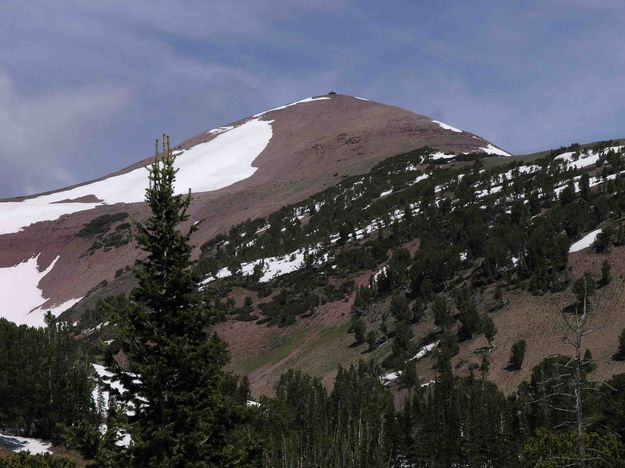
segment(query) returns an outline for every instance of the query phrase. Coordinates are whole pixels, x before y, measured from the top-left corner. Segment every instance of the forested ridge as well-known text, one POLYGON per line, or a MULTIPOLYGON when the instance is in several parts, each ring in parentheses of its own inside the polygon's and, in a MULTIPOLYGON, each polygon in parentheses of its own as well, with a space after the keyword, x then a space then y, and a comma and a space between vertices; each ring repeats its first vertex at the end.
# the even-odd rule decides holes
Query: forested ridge
MULTIPOLYGON (((503 291, 521 291, 537 296, 569 291, 576 299, 562 309, 562 319, 582 336, 587 317, 602 313, 593 303, 593 294, 613 280, 610 263, 605 261, 600 275, 588 273, 574 278, 568 266, 570 245, 592 231, 600 231, 588 245, 600 255, 625 245, 625 191, 623 147, 612 141, 588 147, 573 145, 530 160, 517 160, 510 164, 479 154, 443 158, 428 147, 385 160, 366 175, 351 177, 296 206, 288 206, 266 218, 247 221, 202 246, 198 263, 190 262, 190 233, 181 234, 176 226, 185 221, 189 200, 169 197, 159 184, 171 184, 176 175, 166 164, 152 169, 162 171, 147 196, 156 216, 135 229, 139 243, 150 256, 136 267, 137 286, 130 297, 104 301, 73 324, 50 320, 43 330, 0 323, 5 348, 0 376, 0 428, 63 441, 97 465, 340 467, 417 466, 625 466, 625 373, 603 382, 592 378, 597 365, 582 339, 571 355, 546 357, 515 392, 505 394, 489 380, 489 353, 498 337, 492 316, 506 306, 503 291), (312 317, 321 304, 353 297, 350 331, 357 345, 367 343, 367 351, 384 350, 371 360, 365 351, 359 364, 339 368, 330 389, 319 378, 294 369, 281 376, 272 397, 252 398, 246 379, 222 370, 228 361, 226 346, 210 329, 223 320, 255 321, 258 326, 288 328, 301 319, 312 317), (129 392, 112 392, 106 411, 90 398, 96 379, 88 362, 94 358, 107 364, 129 392), (481 365, 462 377, 451 366, 460 344, 483 334, 488 344, 481 352, 481 365), (88 328, 113 341, 88 350, 81 339, 88 328), (414 363, 427 357, 436 375, 432 381, 421 380, 414 363), (236 287, 255 292, 262 302, 248 298, 238 307, 229 294, 236 287), (273 261, 288 265, 286 274, 268 275, 273 261), (367 285, 356 286, 355 278, 364 271, 375 271, 367 285), (415 334, 425 319, 434 322, 427 334, 415 334), (129 447, 119 443, 125 433, 133 436, 129 447), (295 266, 288 260, 299 255, 303 260, 295 266), (125 415, 128 404, 136 414, 125 415)), ((527 344, 521 339, 513 345, 508 367, 510 373, 523 367, 527 344)), ((84 235, 100 236, 125 217, 85 226, 84 235)), ((610 359, 619 360, 625 356, 625 333, 610 359)))

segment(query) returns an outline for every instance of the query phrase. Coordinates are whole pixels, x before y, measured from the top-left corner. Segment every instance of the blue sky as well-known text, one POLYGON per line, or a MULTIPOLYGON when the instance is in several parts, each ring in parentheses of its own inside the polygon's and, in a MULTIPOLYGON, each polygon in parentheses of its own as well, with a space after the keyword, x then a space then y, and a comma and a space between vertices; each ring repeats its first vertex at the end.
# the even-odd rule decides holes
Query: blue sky
POLYGON ((580 141, 625 137, 625 3, 621 0, 464 1, 358 1, 338 0, 136 1, 0 0, 0 196, 13 196, 61 187, 111 172, 150 154, 154 138, 165 130, 177 142, 205 130, 281 104, 333 90, 404 107, 479 134, 510 151, 521 154, 580 141))

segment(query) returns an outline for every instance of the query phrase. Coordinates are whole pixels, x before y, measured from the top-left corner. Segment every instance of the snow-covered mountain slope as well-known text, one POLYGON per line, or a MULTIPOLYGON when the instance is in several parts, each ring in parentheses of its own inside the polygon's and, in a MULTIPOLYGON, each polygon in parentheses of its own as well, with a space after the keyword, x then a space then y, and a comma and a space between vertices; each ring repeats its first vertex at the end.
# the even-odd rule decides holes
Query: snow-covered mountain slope
MULTIPOLYGON (((206 192, 220 189, 251 176, 257 170, 251 164, 265 148, 272 137, 271 121, 255 119, 247 121, 238 126, 217 133, 213 131, 214 138, 185 150, 180 150, 175 153, 178 157, 176 163, 178 170, 176 188, 179 193, 185 193, 190 189, 194 192, 206 192)), ((112 205, 118 203, 138 203, 143 201, 148 183, 147 172, 143 166, 130 171, 73 188, 23 200, 0 203, 0 235, 16 232, 32 224, 43 221, 51 221, 68 214, 89 210, 102 205, 112 205)))
MULTIPOLYGON (((333 94, 309 98, 275 108, 195 136, 177 146, 179 172, 177 186, 180 192, 193 191, 194 201, 191 214, 194 220, 203 222, 193 241, 198 245, 245 219, 266 215, 289 203, 297 202, 338 182, 342 177, 366 172, 375 164, 389 156, 427 146, 443 154, 462 155, 479 152, 500 155, 509 154, 480 137, 412 112, 359 98, 333 94)), ((131 242, 119 241, 120 232, 128 232, 127 222, 145 217, 145 207, 142 202, 147 180, 147 169, 153 158, 147 158, 119 172, 88 183, 44 194, 0 201, 0 277, 21 277, 19 293, 15 284, 7 281, 0 288, 0 317, 7 317, 19 323, 42 324, 44 309, 58 313, 78 301, 103 282, 114 280, 119 271, 134 262, 138 253, 131 242), (93 221, 96 233, 83 231, 86 225, 93 221), (117 215, 127 220, 109 223, 117 215)))

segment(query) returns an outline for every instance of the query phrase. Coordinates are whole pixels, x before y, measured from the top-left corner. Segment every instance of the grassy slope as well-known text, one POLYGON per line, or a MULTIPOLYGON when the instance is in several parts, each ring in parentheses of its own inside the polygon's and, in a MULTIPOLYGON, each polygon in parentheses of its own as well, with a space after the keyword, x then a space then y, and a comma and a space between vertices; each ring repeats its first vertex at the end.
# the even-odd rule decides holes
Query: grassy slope
MULTIPOLYGON (((311 319, 301 319, 296 325, 283 329, 270 328, 263 345, 253 350, 242 351, 232 340, 232 370, 250 377, 255 395, 267 393, 271 394, 280 374, 290 368, 300 369, 322 378, 327 385, 331 385, 338 365, 346 366, 362 359, 375 359, 379 362, 388 351, 388 342, 373 353, 365 353, 366 345, 353 348, 353 335, 348 334, 352 297, 348 303, 332 303, 329 307, 338 307, 341 311, 340 317, 328 321, 323 317, 328 314, 322 310, 311 319)), ((515 290, 504 292, 504 298, 510 302, 509 308, 491 314, 498 331, 495 341, 495 348, 489 353, 490 369, 488 377, 507 392, 511 392, 524 380, 528 379, 532 368, 551 353, 571 353, 564 343, 566 327, 555 303, 562 306, 571 302, 573 295, 569 292, 557 295, 534 296, 526 291, 515 290), (527 340, 528 346, 524 366, 518 373, 506 371, 511 345, 520 338, 527 340)), ((605 380, 617 373, 625 372, 625 363, 613 361, 611 357, 617 348, 618 334, 625 324, 625 280, 621 275, 625 273, 625 248, 615 248, 607 257, 612 264, 615 278, 611 284, 597 292, 591 325, 598 329, 586 338, 583 347, 591 349, 599 367, 592 375, 592 379, 605 380)), ((482 355, 477 350, 486 346, 486 340, 482 336, 460 344, 461 352, 453 359, 457 373, 468 375, 471 367, 479 366, 482 355)), ((601 263, 606 256, 594 254, 584 251, 570 256, 570 268, 572 276, 577 277, 587 270, 599 275, 601 263)), ((525 155, 487 158, 482 160, 486 169, 516 161, 526 163, 547 155, 548 151, 525 155)), ((424 383, 436 376, 432 358, 426 357, 418 363, 418 373, 424 383)), ((416 337, 420 338, 434 329, 432 317, 427 317, 417 326, 416 337)), ((258 330, 258 326, 248 323, 244 335, 258 330)), ((581 147, 591 147, 592 142, 581 147)), ((466 165, 458 161, 457 166, 466 165)))

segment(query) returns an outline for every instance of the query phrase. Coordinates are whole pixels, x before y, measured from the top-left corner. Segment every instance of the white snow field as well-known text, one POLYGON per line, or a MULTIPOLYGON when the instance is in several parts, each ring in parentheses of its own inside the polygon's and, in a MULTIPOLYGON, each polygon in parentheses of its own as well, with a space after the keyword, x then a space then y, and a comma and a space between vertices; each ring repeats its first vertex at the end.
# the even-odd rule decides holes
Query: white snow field
MULTIPOLYGON (((254 274, 254 269, 258 264, 262 264, 263 275, 260 277, 259 282, 267 282, 274 278, 300 269, 304 267, 306 250, 303 248, 282 257, 274 257, 262 258, 254 261, 241 264, 241 275, 246 276, 250 276, 254 274)), ((232 272, 226 267, 221 269, 216 273, 215 277, 209 276, 199 283, 203 286, 213 281, 217 278, 223 278, 232 276, 232 272)), ((327 255, 323 258, 317 261, 321 263, 327 261, 327 255)), ((307 252, 312 255, 316 253, 316 249, 312 249, 307 252)))
POLYGON ((603 229, 598 229, 591 232, 585 236, 581 239, 571 245, 569 249, 569 253, 572 253, 580 251, 589 247, 594 243, 597 237, 602 230, 603 229))
POLYGON ((43 305, 32 311, 31 314, 39 313, 44 314, 49 310, 52 314, 52 315, 56 317, 62 313, 69 309, 79 302, 84 297, 79 297, 77 298, 70 299, 60 304, 56 304, 51 306, 45 306, 43 305))
POLYGON ((451 159, 456 158, 456 154, 447 154, 441 151, 433 153, 430 155, 430 159, 434 160, 445 159, 451 159))
MULTIPOLYGON (((185 151, 178 152, 176 166, 179 170, 177 175, 176 188, 178 193, 185 193, 190 189, 196 192, 203 192, 217 190, 249 177, 257 170, 251 164, 267 146, 272 136, 272 121, 252 119, 235 128, 227 129, 223 127, 216 132, 217 136, 208 142, 199 144, 185 151)), ((147 169, 143 167, 126 173, 64 191, 15 202, 0 202, 0 234, 17 232, 28 225, 42 221, 52 221, 64 215, 91 209, 97 206, 119 203, 133 203, 143 201, 148 183, 147 169), (74 202, 70 201, 93 194, 100 201, 87 203, 74 202)))
POLYGON ((489 143, 488 146, 480 148, 480 150, 484 152, 489 154, 493 154, 503 156, 511 156, 511 154, 498 148, 493 145, 489 143))
POLYGON ((611 150, 616 151, 620 151, 624 146, 615 146, 607 148, 602 152, 595 152, 591 150, 586 150, 582 152, 579 152, 579 155, 575 160, 573 156, 576 152, 566 152, 559 155, 554 159, 565 161, 568 168, 578 169, 593 165, 595 165, 598 161, 600 156, 611 150))
POLYGON ((432 122, 438 124, 441 128, 452 131, 458 133, 462 133, 463 131, 445 123, 440 121, 434 120, 432 120, 432 122))
POLYGON ((0 268, 0 296, 3 300, 0 304, 0 316, 20 325, 39 326, 44 326, 44 312, 40 307, 48 300, 42 296, 42 290, 38 288, 39 281, 51 271, 58 260, 58 256, 44 271, 38 271, 38 255, 12 267, 0 268))
POLYGON ((33 455, 51 453, 50 448, 53 444, 39 439, 7 435, 0 433, 0 448, 4 448, 12 452, 29 452, 33 455))

